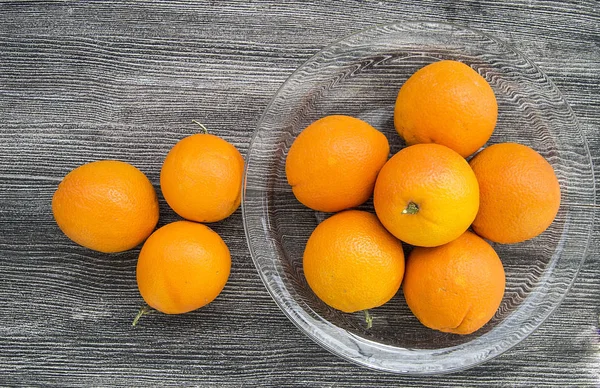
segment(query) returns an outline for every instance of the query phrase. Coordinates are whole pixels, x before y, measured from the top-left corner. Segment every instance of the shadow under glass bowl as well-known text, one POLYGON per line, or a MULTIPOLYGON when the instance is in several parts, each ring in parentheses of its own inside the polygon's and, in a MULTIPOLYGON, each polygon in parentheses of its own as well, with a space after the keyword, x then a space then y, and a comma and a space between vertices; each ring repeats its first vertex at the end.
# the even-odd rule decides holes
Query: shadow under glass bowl
MULTIPOLYGON (((275 95, 260 121, 248 151, 242 201, 244 225, 251 255, 263 282, 277 304, 295 325, 324 348, 352 362, 375 369, 403 374, 437 374, 466 369, 499 355, 525 338, 542 323, 559 304, 571 286, 583 262, 593 226, 595 191, 592 163, 587 144, 571 109, 553 83, 530 61, 517 51, 488 36, 456 25, 424 22, 409 22, 375 27, 343 39, 323 49, 294 72, 275 95), (504 264, 507 279, 504 299, 494 318, 484 327, 472 335, 461 336, 434 331, 422 326, 407 307, 401 291, 384 306, 371 310, 374 326, 367 330, 363 313, 346 314, 330 308, 318 299, 309 288, 303 275, 302 256, 306 241, 318 223, 328 216, 305 207, 296 200, 286 180, 284 159, 295 137, 311 122, 329 114, 346 114, 365 120, 388 136, 392 155, 404 146, 393 125, 393 109, 398 90, 411 74, 425 65, 445 58, 467 63, 490 83, 498 99, 499 115, 496 129, 489 143, 516 142, 530 146, 546 158, 553 167, 561 185, 562 201, 558 215, 551 227, 535 239, 512 245, 493 244, 504 264)), ((372 201, 359 208, 372 211, 372 201)))

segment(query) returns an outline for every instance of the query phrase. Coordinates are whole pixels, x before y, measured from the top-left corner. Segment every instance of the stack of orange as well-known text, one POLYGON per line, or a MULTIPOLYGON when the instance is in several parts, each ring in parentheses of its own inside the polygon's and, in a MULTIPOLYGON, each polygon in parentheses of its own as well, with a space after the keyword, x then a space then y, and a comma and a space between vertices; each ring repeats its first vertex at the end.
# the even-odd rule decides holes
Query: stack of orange
MULTIPOLYGON (((208 304, 218 296, 228 280, 231 264, 230 252, 222 238, 208 227, 197 222, 216 222, 228 217, 239 207, 244 160, 236 148, 221 138, 210 134, 204 132, 187 137, 178 142, 167 155, 160 174, 160 183, 163 195, 173 210, 188 221, 180 221, 165 225, 152 233, 158 221, 159 211, 156 193, 148 178, 135 167, 125 162, 104 160, 86 164, 73 170, 63 179, 53 197, 52 206, 55 218, 62 231, 72 240, 85 247, 103 252, 119 252, 131 249, 146 240, 140 252, 137 265, 137 281, 140 294, 150 307, 167 314, 178 314, 194 310, 208 304)), ((146 309, 142 309, 136 320, 146 309)))
POLYGON ((516 143, 496 144, 483 149, 469 163, 465 160, 488 142, 496 126, 498 107, 493 90, 483 77, 464 63, 446 60, 428 65, 414 73, 400 89, 393 114, 396 129, 408 145, 388 160, 389 145, 383 134, 359 119, 342 115, 327 116, 308 126, 291 145, 286 162, 287 178, 297 199, 312 209, 328 212, 338 212, 317 226, 308 240, 303 257, 304 273, 308 284, 318 297, 332 307, 345 312, 352 312, 377 307, 389 301, 402 285, 406 302, 415 316, 428 328, 458 334, 469 334, 484 326, 494 315, 500 305, 505 290, 505 274, 501 260, 486 239, 498 243, 518 243, 535 237, 549 227, 557 214, 560 203, 560 187, 551 165, 533 149, 516 143), (365 211, 347 210, 365 202, 372 195, 376 216, 365 211), (401 241, 414 246, 405 264, 401 241))

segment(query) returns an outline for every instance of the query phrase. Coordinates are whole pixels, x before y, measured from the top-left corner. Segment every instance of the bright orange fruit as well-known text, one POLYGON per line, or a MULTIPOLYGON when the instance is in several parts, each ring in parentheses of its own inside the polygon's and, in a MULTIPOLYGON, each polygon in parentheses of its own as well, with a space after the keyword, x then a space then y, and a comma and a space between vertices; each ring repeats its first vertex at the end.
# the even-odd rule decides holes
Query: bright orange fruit
POLYGON ((552 167, 540 154, 526 146, 514 143, 503 143, 487 147, 473 158, 470 164, 479 182, 480 190, 480 206, 478 214, 473 223, 473 228, 476 233, 485 238, 498 243, 517 243, 537 236, 549 227, 558 213, 561 198, 560 185, 552 167))
POLYGON ((382 226, 375 215, 364 211, 348 210, 334 215, 319 224, 310 236, 306 246, 303 258, 304 274, 310 287, 320 299, 333 308, 346 312, 353 312, 377 307, 389 301, 399 289, 404 274, 404 255, 401 243, 382 226))
POLYGON ((172 209, 182 217, 196 222, 214 222, 222 220, 230 215, 239 207, 241 198, 241 188, 244 166, 244 159, 237 149, 231 144, 221 138, 211 134, 203 133, 189 136, 179 141, 168 153, 161 169, 160 180, 161 189, 166 201, 172 209))
POLYGON ((377 215, 385 227, 395 236, 405 242, 413 245, 429 247, 445 244, 457 238, 468 229, 477 214, 479 203, 479 189, 475 175, 464 158, 447 147, 436 144, 418 144, 402 149, 388 161, 380 171, 374 190, 374 205, 377 215))
POLYGON ((127 163, 114 160, 103 160, 89 163, 81 166, 68 173, 59 185, 52 199, 52 208, 55 220, 62 231, 73 241, 85 247, 102 252, 119 252, 133 248, 144 241, 152 232, 158 221, 159 211, 156 193, 150 181, 140 170, 127 163))
POLYGON ((230 273, 231 261, 229 249, 219 235, 204 225, 187 221, 178 221, 161 227, 150 236, 141 249, 137 264, 136 274, 138 286, 140 293, 148 305, 157 310, 169 314, 176 314, 185 313, 199 308, 211 302, 220 294, 226 283, 230 273))
POLYGON ((405 274, 402 288, 408 306, 423 325, 436 330, 459 334, 470 334, 483 326, 492 318, 499 307, 503 297, 505 288, 505 275, 502 263, 493 248, 481 238, 470 232, 465 232, 463 235, 447 244, 432 248, 415 247, 407 259, 405 274))
POLYGON ((409 145, 420 143, 435 143, 444 145, 454 150, 465 158, 475 152, 487 142, 494 130, 497 121, 498 109, 496 98, 492 89, 485 79, 467 65, 457 61, 443 60, 426 66, 414 73, 402 86, 397 97, 394 114, 394 121, 396 129, 409 145))
POLYGON ((372 194, 377 174, 386 161, 389 153, 389 146, 386 136, 364 121, 350 116, 332 115, 317 120, 302 131, 291 146, 286 159, 286 176, 296 198, 307 207, 324 212, 334 212, 358 206, 366 201, 372 194))

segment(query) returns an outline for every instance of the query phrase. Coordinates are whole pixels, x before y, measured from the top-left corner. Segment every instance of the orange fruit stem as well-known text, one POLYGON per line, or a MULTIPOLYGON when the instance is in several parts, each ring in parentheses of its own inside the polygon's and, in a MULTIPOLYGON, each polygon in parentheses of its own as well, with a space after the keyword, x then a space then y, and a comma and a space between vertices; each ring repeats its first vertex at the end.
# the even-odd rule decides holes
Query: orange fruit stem
POLYGON ((372 329, 373 319, 368 310, 369 309, 365 309, 364 312, 365 317, 365 321, 367 325, 366 329, 372 329))
POLYGON ((149 314, 157 310, 152 309, 150 306, 146 305, 145 305, 141 307, 138 313, 134 319, 132 323, 132 326, 135 327, 142 316, 149 314))
POLYGON ((411 201, 412 202, 409 202, 407 206, 401 213, 404 214, 417 214, 419 210, 419 206, 415 203, 411 201))
POLYGON ((196 120, 192 120, 192 122, 198 125, 202 128, 202 131, 204 134, 208 134, 208 131, 206 127, 198 121, 196 120))

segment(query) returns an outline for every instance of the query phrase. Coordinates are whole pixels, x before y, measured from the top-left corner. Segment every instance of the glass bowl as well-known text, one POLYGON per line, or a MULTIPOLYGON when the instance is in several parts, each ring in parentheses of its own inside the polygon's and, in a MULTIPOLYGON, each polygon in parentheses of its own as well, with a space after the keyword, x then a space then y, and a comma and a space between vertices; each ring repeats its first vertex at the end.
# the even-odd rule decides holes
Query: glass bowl
MULTIPOLYGON (((593 211, 595 191, 591 159, 586 141, 570 107, 552 82, 530 61, 517 51, 489 36, 456 25, 425 22, 411 22, 374 27, 329 45, 296 70, 276 93, 260 121, 248 151, 242 203, 244 225, 251 255, 263 282, 277 304, 296 326, 321 346, 346 360, 375 369, 403 374, 437 374, 466 369, 499 355, 528 336, 555 310, 571 286, 584 259, 593 227, 593 211), (507 279, 505 295, 499 310, 488 324, 474 334, 462 336, 434 331, 421 325, 408 309, 401 291, 386 305, 370 311, 373 318, 372 328, 367 329, 363 313, 347 314, 331 309, 313 294, 303 276, 302 257, 306 241, 318 223, 330 215, 307 209, 295 199, 285 175, 285 157, 294 139, 306 126, 317 119, 330 114, 345 114, 363 119, 388 136, 392 155, 404 146, 393 125, 393 109, 398 90, 410 75, 425 65, 443 59, 454 59, 468 64, 490 83, 497 97, 499 108, 498 124, 489 144, 511 141, 528 145, 544 156, 554 168, 561 185, 562 201, 558 215, 551 227, 535 239, 512 245, 493 244, 504 264, 507 279)), ((372 201, 359 208, 372 211, 372 201)))

